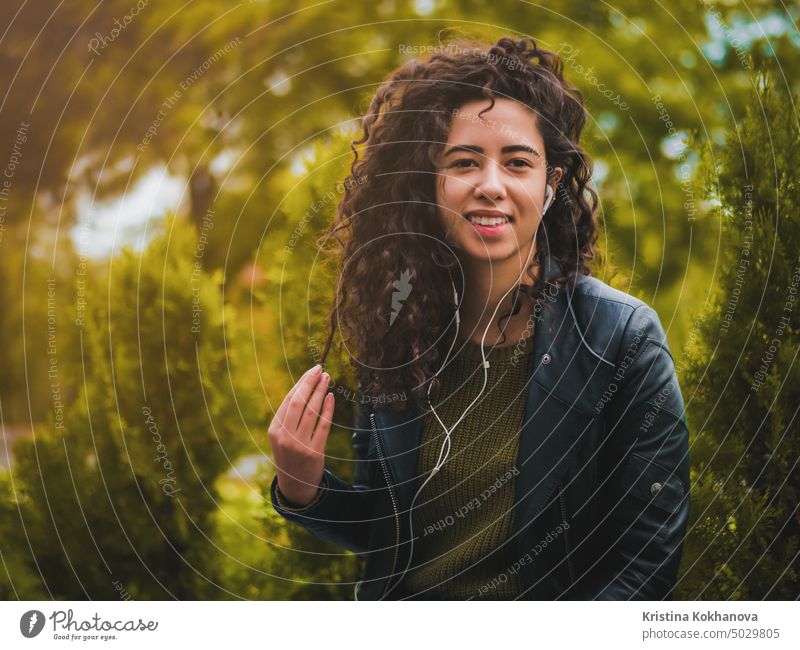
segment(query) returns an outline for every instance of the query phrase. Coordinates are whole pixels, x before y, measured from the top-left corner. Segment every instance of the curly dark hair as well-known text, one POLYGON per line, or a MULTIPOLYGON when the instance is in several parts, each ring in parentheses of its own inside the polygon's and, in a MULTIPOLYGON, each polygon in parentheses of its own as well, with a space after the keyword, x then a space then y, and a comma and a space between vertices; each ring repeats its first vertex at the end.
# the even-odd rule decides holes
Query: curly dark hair
POLYGON ((394 409, 406 408, 406 399, 385 399, 410 392, 416 405, 427 408, 428 382, 439 388, 434 375, 443 357, 442 340, 454 317, 451 277, 462 296, 464 287, 453 251, 446 245, 443 227, 436 215, 437 160, 446 143, 455 111, 468 102, 490 98, 492 108, 496 97, 514 100, 534 110, 545 145, 548 178, 552 179, 555 166, 562 169, 555 200, 536 232, 537 249, 527 271, 534 284, 516 286, 512 310, 500 316, 500 321, 518 312, 522 292, 536 305, 546 304, 543 274, 534 272, 546 254, 560 263, 566 274, 549 280, 561 288, 576 274, 590 274, 589 261, 595 258, 597 194, 589 184, 593 163, 578 144, 586 120, 582 93, 563 78, 563 63, 556 53, 538 48, 533 39, 503 37, 495 45, 460 39, 438 46, 428 58, 411 60, 392 72, 378 88, 362 121, 363 134, 350 144, 354 157, 333 224, 318 240, 318 248, 338 259, 338 282, 330 314, 330 327, 322 356, 325 360, 338 330, 355 371, 362 401, 385 401, 394 409), (406 269, 408 282, 425 290, 413 292, 393 320, 390 309, 395 282, 406 269))

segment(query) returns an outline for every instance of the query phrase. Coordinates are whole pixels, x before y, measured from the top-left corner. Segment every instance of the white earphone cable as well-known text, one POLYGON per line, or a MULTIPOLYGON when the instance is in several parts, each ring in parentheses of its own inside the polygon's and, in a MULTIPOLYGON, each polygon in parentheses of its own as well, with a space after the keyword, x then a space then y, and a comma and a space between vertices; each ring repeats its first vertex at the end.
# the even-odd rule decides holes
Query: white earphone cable
MULTIPOLYGON (((482 366, 484 370, 484 381, 480 391, 452 427, 448 428, 441 419, 431 403, 431 411, 445 432, 445 439, 436 462, 428 477, 424 480, 415 494, 409 507, 409 536, 410 546, 407 564, 400 577, 390 589, 383 594, 378 600, 382 600, 395 589, 410 567, 413 556, 414 537, 413 532, 413 510, 416 499, 425 486, 438 472, 443 465, 450 453, 451 443, 450 435, 469 412, 485 391, 488 380, 488 370, 490 366, 485 353, 485 339, 498 310, 505 299, 518 285, 513 284, 498 302, 481 339, 481 348, 482 366)), ((455 311, 455 335, 442 365, 434 375, 434 378, 438 376, 446 366, 453 348, 457 342, 460 322, 458 296, 455 284, 451 281, 453 288, 455 311)), ((552 188, 546 184, 546 198, 541 212, 542 217, 549 207, 553 194, 552 188)), ((357 594, 358 584, 355 589, 355 600, 358 600, 357 594)), ((430 395, 431 384, 429 384, 428 395, 430 395)), ((530 247, 533 252, 535 245, 530 247)), ((534 233, 534 243, 536 238, 536 233, 534 233)))

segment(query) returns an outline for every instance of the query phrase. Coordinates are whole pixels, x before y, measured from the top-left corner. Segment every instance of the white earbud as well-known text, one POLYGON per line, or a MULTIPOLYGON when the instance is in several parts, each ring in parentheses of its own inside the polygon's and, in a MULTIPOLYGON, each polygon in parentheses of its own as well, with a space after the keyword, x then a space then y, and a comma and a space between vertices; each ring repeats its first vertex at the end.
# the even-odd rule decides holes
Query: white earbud
POLYGON ((544 205, 542 211, 543 216, 547 210, 550 206, 554 193, 552 188, 550 185, 546 185, 546 197, 544 205))

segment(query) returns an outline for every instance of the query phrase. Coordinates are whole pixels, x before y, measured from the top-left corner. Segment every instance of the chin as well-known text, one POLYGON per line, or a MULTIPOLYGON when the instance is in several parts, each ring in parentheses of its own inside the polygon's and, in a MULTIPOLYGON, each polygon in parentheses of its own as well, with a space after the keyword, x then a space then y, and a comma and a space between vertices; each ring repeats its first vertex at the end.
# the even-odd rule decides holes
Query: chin
POLYGON ((519 249, 514 245, 507 242, 499 243, 488 243, 486 248, 471 241, 468 245, 462 247, 468 257, 476 260, 488 262, 499 262, 519 255, 519 249))

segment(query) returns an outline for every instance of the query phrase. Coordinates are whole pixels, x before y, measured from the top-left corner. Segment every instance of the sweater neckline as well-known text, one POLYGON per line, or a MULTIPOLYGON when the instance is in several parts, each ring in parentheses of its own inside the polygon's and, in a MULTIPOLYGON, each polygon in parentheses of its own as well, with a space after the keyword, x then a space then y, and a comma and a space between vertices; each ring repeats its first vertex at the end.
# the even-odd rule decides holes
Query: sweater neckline
MULTIPOLYGON (((524 357, 532 354, 534 350, 534 338, 530 332, 528 336, 501 347, 493 347, 486 345, 484 349, 485 356, 487 360, 501 362, 510 360, 516 357, 524 357)), ((456 342, 454 352, 460 357, 474 361, 482 361, 481 347, 480 343, 472 341, 462 337, 462 333, 460 332, 456 342)))

